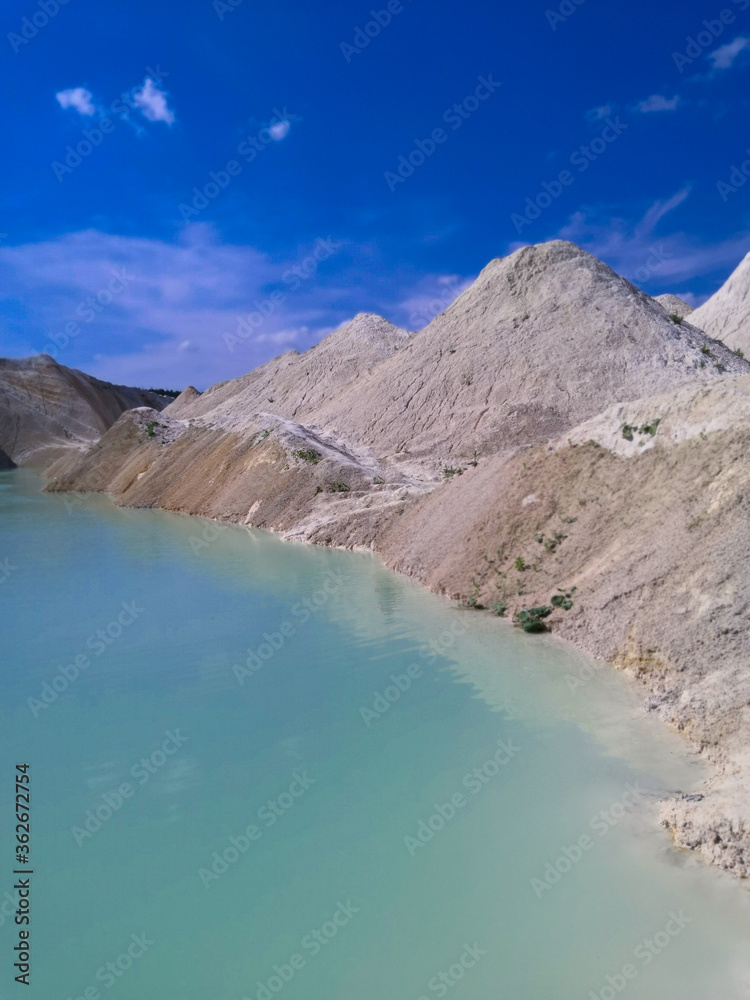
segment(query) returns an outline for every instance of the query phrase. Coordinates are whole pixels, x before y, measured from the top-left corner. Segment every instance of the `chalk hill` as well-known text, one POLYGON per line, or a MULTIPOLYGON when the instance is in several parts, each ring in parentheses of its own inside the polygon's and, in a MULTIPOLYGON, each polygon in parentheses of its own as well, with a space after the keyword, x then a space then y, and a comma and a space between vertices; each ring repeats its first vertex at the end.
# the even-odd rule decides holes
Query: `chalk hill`
POLYGON ((748 254, 720 289, 705 303, 691 314, 690 322, 702 329, 710 336, 722 341, 733 350, 741 349, 745 355, 750 356, 750 254, 748 254))
POLYGON ((85 450, 115 422, 122 412, 132 407, 145 405, 159 410, 169 402, 168 398, 138 389, 113 385, 59 364, 49 356, 45 354, 25 359, 0 359, 0 461, 3 454, 15 464, 44 466, 71 449, 79 451, 85 450))

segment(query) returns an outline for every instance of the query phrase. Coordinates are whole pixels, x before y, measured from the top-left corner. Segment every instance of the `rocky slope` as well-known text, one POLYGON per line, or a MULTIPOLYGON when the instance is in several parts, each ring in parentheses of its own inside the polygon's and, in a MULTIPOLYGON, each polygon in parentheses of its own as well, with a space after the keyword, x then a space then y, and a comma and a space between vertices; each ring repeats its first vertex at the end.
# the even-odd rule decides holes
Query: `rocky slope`
POLYGON ((47 467, 51 462, 86 449, 114 423, 122 412, 132 407, 146 405, 160 410, 170 400, 154 393, 132 388, 112 385, 59 364, 47 355, 24 359, 0 359, 0 468, 4 457, 15 464, 47 467))
POLYGON ((750 356, 750 254, 748 254, 721 288, 705 303, 691 314, 690 322, 707 332, 712 337, 721 340, 734 350, 740 349, 745 355, 750 356))
POLYGON ((264 527, 316 543, 375 549, 391 567, 472 606, 505 605, 506 615, 571 593, 570 610, 559 607, 548 620, 551 630, 629 672, 647 691, 650 707, 683 731, 716 763, 716 777, 701 800, 677 799, 665 805, 664 818, 678 841, 739 875, 749 874, 750 850, 750 675, 746 669, 750 576, 746 561, 749 492, 750 364, 688 322, 674 323, 663 307, 574 245, 558 242, 525 249, 488 265, 472 287, 424 330, 412 336, 372 317, 360 317, 304 355, 288 354, 248 375, 200 394, 189 389, 161 414, 145 407, 126 412, 73 469, 56 477, 49 490, 112 490, 123 505, 154 506, 264 527))

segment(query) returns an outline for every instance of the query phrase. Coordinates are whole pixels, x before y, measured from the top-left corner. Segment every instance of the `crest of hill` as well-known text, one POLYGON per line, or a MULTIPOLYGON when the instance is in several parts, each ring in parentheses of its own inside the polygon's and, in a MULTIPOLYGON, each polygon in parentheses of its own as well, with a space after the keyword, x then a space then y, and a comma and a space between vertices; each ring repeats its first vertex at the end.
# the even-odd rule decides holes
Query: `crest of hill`
POLYGON ((42 355, 24 359, 0 359, 0 454, 4 454, 17 465, 44 465, 56 459, 66 450, 86 448, 112 426, 123 411, 145 405, 160 410, 169 402, 166 397, 141 389, 114 385, 61 365, 48 355, 42 355))
POLYGON ((741 349, 745 355, 750 355, 750 252, 743 260, 721 288, 691 315, 691 323, 703 330, 710 336, 724 342, 733 350, 741 349))
POLYGON ((670 316, 676 315, 683 319, 687 318, 690 314, 694 312, 694 307, 681 298, 673 294, 662 294, 655 297, 655 301, 659 302, 670 316))
POLYGON ((556 241, 521 249, 508 257, 491 261, 470 288, 395 355, 314 411, 308 419, 345 439, 372 448, 379 456, 399 456, 400 462, 468 460, 476 449, 481 454, 548 440, 617 402, 658 393, 689 381, 708 382, 725 371, 739 374, 749 370, 747 363, 691 325, 674 323, 661 306, 597 259, 572 243, 556 241))
POLYGON ((202 418, 228 429, 237 429, 250 413, 268 411, 289 419, 297 419, 335 397, 349 385, 355 391, 363 376, 391 357, 408 343, 413 334, 395 326, 381 317, 370 314, 358 314, 352 321, 330 334, 303 354, 290 351, 270 361, 244 376, 212 387, 199 396, 187 397, 187 391, 168 408, 169 415, 183 419, 202 418))

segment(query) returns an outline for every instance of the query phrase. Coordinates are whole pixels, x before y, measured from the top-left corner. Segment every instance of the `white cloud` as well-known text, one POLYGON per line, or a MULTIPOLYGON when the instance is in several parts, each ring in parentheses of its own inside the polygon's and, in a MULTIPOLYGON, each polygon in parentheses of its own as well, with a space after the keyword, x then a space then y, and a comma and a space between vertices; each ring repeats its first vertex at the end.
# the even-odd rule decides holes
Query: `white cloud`
POLYGON ((133 101, 147 120, 154 122, 162 121, 170 125, 175 121, 175 114, 167 105, 167 96, 154 82, 151 78, 147 76, 142 88, 134 93, 133 101))
POLYGON ((589 110, 585 113, 585 118, 590 122, 597 122, 606 118, 613 113, 615 109, 612 105, 603 105, 589 110))
MULTIPOLYGON (((342 288, 323 284, 314 273, 296 289, 282 278, 294 263, 306 260, 316 245, 296 247, 284 261, 274 261, 253 247, 222 244, 207 225, 188 226, 179 243, 146 238, 120 236, 89 230, 46 241, 15 246, 0 245, 0 304, 16 301, 25 354, 46 351, 63 363, 120 384, 161 385, 181 390, 187 383, 203 388, 218 381, 243 374, 290 346, 303 351, 319 338, 321 327, 338 325, 359 310, 341 304, 342 288), (238 318, 260 308, 267 314, 255 332, 229 350, 224 335, 237 335, 238 318), (283 292, 284 299, 271 309, 273 289, 283 292), (64 341, 67 323, 77 324, 78 332, 64 341), (117 275, 125 275, 126 281, 113 281, 117 275)), ((347 276, 345 288, 353 284, 347 276)))
POLYGON ((77 87, 57 92, 55 96, 62 109, 73 108, 80 114, 84 116, 90 116, 94 115, 96 110, 92 100, 92 93, 83 87, 77 87))
POLYGON ((709 58, 713 60, 713 69, 727 69, 731 67, 739 54, 750 46, 750 38, 740 36, 733 41, 722 46, 709 54, 709 58))
POLYGON ((276 141, 281 141, 287 136, 290 130, 290 121, 285 119, 275 123, 269 127, 269 132, 272 138, 276 141))
POLYGON ((649 113, 675 110, 679 106, 680 99, 677 95, 670 99, 663 96, 654 94, 637 105, 637 110, 642 113, 649 113))

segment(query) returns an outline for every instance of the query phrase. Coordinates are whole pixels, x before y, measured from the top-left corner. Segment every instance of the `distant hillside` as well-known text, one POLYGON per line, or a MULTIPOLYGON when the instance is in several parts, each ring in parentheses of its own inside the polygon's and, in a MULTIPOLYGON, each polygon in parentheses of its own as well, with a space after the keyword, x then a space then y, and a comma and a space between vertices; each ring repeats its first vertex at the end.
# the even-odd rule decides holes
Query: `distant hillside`
POLYGON ((0 359, 0 467, 4 457, 17 465, 32 465, 43 467, 71 450, 82 451, 99 438, 125 410, 144 405, 160 411, 170 400, 153 392, 106 383, 79 371, 62 366, 49 356, 43 355, 25 359, 0 359))

